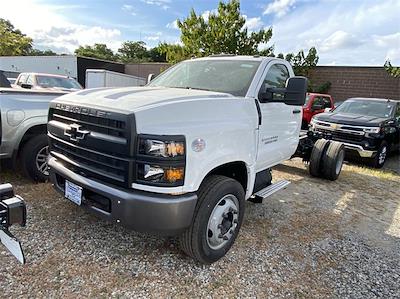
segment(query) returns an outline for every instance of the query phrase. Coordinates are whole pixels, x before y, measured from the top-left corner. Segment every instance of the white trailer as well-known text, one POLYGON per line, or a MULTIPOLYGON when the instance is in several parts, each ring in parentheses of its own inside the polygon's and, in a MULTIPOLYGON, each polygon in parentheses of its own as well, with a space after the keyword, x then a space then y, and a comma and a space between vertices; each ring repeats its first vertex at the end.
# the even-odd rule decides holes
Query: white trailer
POLYGON ((145 78, 138 77, 121 73, 106 70, 102 69, 86 69, 86 88, 111 87, 118 87, 141 86, 145 86, 146 82, 145 78))
POLYGON ((28 72, 45 73, 69 76, 77 79, 78 75, 77 56, 69 55, 64 55, 62 56, 6 56, 0 57, 0 70, 19 73, 24 72, 28 72))

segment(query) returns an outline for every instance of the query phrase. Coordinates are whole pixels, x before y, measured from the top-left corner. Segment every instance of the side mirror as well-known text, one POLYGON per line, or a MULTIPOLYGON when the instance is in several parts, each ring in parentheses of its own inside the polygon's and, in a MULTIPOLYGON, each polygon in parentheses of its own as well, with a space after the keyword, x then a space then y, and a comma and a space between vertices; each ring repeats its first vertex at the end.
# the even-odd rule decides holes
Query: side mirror
POLYGON ((30 89, 33 87, 31 84, 23 83, 19 86, 23 87, 21 88, 30 89))
POLYGON ((305 102, 306 94, 307 90, 308 82, 306 77, 299 76, 295 76, 288 79, 286 85, 286 90, 284 98, 284 102, 289 105, 303 106, 305 102))
POLYGON ((263 84, 258 95, 259 102, 278 102, 283 103, 288 105, 303 106, 305 102, 307 87, 307 78, 299 76, 295 76, 288 79, 286 83, 286 88, 275 88, 267 87, 263 84), (283 100, 274 100, 274 94, 279 94, 283 95, 283 100))
POLYGON ((324 111, 326 113, 333 111, 332 110, 332 108, 325 108, 324 111))
POLYGON ((149 74, 147 79, 147 83, 149 83, 154 79, 155 75, 152 73, 150 74, 149 74))

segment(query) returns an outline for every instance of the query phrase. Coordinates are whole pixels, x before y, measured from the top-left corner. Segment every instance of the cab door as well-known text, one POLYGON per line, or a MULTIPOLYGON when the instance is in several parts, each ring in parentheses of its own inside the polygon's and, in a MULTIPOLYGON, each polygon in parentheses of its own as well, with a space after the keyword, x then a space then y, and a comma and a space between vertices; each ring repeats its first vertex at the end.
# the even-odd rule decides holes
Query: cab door
MULTIPOLYGON (((278 94, 274 94, 274 102, 267 102, 263 103, 259 101, 260 112, 261 116, 261 123, 259 127, 258 145, 256 167, 257 171, 263 170, 279 163, 291 157, 297 148, 302 118, 302 107, 298 106, 288 105, 283 102, 285 96, 278 94)), ((260 82, 260 89, 263 84, 267 87, 285 88, 287 79, 294 75, 290 67, 279 61, 271 61, 266 67, 262 76, 264 82, 260 82)))

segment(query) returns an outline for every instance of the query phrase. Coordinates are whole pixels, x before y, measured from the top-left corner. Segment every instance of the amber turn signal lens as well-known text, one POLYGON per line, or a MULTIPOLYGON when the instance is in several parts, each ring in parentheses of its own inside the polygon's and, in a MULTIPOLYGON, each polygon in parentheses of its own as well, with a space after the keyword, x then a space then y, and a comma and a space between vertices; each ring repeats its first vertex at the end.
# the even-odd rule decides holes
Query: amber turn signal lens
POLYGON ((167 144, 167 152, 168 156, 173 157, 177 156, 178 155, 184 155, 184 147, 183 143, 177 142, 172 142, 167 144))
POLYGON ((183 180, 184 176, 184 168, 171 168, 165 170, 165 180, 169 182, 175 182, 181 180, 183 180))

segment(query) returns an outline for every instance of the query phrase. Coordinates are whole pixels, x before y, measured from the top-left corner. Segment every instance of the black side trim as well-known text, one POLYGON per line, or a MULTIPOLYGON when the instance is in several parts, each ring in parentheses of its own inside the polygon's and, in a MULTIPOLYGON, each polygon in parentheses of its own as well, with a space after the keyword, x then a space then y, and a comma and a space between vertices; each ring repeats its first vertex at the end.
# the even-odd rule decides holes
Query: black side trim
POLYGON ((262 117, 260 105, 258 100, 256 99, 255 98, 255 102, 258 114, 258 125, 261 125, 262 123, 262 117))

